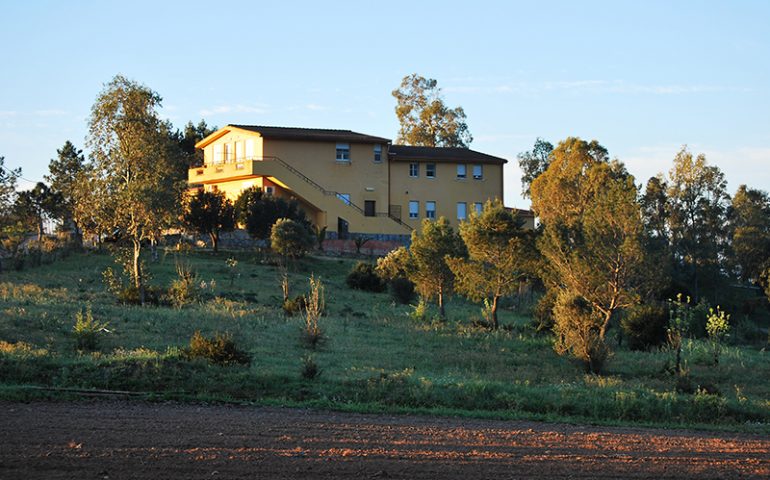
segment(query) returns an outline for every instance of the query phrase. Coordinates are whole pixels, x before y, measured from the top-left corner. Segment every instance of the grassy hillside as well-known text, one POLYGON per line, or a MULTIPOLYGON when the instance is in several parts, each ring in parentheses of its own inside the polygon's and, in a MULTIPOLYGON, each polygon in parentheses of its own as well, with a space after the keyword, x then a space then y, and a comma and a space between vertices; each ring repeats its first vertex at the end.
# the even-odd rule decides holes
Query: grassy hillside
POLYGON ((199 399, 316 406, 363 411, 419 411, 449 414, 616 423, 632 423, 738 429, 770 432, 770 363, 767 352, 759 347, 729 346, 716 366, 712 365, 709 350, 699 341, 686 341, 685 355, 694 393, 677 393, 675 376, 667 371, 672 355, 668 352, 633 352, 617 348, 604 376, 586 375, 581 366, 553 353, 551 337, 531 331, 528 318, 507 310, 500 315, 504 330, 491 332, 473 327, 472 319, 479 316, 478 307, 455 298, 448 306, 449 321, 413 320, 409 315, 413 308, 394 304, 388 293, 374 294, 349 289, 343 280, 355 262, 346 259, 308 258, 297 264, 290 273, 292 296, 307 292, 309 275, 320 276, 326 287, 327 314, 320 320, 326 341, 313 351, 299 341, 303 322, 299 316, 289 317, 282 312, 278 269, 244 253, 195 253, 179 256, 169 252, 153 263, 148 260, 153 285, 167 287, 176 276, 176 262, 187 262, 205 285, 200 300, 179 308, 168 306, 120 306, 102 284, 102 271, 113 262, 107 254, 78 254, 50 265, 0 275, 0 397, 63 396, 67 394, 36 390, 29 386, 143 391, 153 398, 199 399), (253 358, 250 366, 216 366, 199 359, 189 360, 181 352, 197 329, 207 336, 225 332, 253 358), (76 313, 90 304, 95 318, 109 323, 96 352, 77 352, 72 332, 76 313), (308 361, 322 370, 318 378, 304 379, 301 372, 308 361), (232 277, 226 259, 236 258, 238 278, 232 277))

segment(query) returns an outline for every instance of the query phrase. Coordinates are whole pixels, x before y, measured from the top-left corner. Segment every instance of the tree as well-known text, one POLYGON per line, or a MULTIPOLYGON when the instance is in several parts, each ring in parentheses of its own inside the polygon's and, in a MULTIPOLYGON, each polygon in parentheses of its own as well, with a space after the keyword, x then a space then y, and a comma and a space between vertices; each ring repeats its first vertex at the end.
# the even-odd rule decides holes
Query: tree
POLYGON ((304 256, 307 251, 311 250, 316 240, 305 224, 286 218, 280 218, 272 225, 270 238, 271 240, 271 248, 280 255, 286 258, 298 258, 304 256))
POLYGON ((85 168, 85 160, 81 150, 76 148, 68 139, 62 148, 57 150, 57 158, 51 160, 49 164, 49 174, 44 177, 49 184, 52 191, 59 194, 61 203, 59 213, 65 227, 72 227, 78 242, 82 241, 79 221, 75 211, 76 193, 78 181, 85 168))
POLYGON ((727 212, 731 249, 730 262, 732 271, 743 281, 755 283, 764 283, 768 279, 763 275, 770 265, 770 198, 766 192, 741 185, 733 197, 732 202, 727 212))
POLYGON ((15 200, 17 179, 21 176, 21 168, 13 169, 9 169, 4 166, 5 161, 4 157, 0 156, 0 218, 8 219, 15 200))
POLYGON ((522 195, 525 197, 530 197, 530 190, 532 182, 541 174, 546 171, 551 161, 551 154, 554 148, 552 144, 538 137, 535 142, 533 149, 530 151, 524 152, 517 155, 519 166, 522 172, 521 182, 522 184, 522 195))
POLYGON ((726 181, 723 173, 715 166, 708 165, 705 155, 700 154, 695 158, 685 145, 674 158, 674 165, 669 173, 668 190, 669 208, 668 219, 671 242, 676 268, 691 286, 696 301, 698 300, 704 271, 719 275, 721 257, 723 258, 727 240, 725 232, 727 202, 729 198, 726 192, 726 181))
POLYGON ((203 150, 196 149, 195 145, 200 141, 208 136, 217 130, 217 126, 209 127, 203 119, 197 125, 194 125, 191 120, 185 125, 184 129, 176 134, 180 149, 182 150, 187 168, 194 168, 203 165, 203 150))
POLYGON ((310 225, 303 210, 299 206, 298 202, 293 200, 287 201, 282 198, 265 194, 259 187, 253 187, 243 191, 235 203, 236 217, 239 223, 245 226, 249 234, 254 238, 264 240, 270 236, 273 224, 280 218, 288 218, 300 223, 309 229, 310 225))
POLYGON ((131 276, 134 286, 138 290, 140 303, 145 304, 145 290, 141 254, 143 241, 157 239, 158 232, 172 224, 180 202, 183 183, 170 174, 179 161, 180 153, 163 122, 158 117, 157 109, 161 104, 161 98, 157 93, 118 74, 109 82, 98 96, 92 108, 89 124, 88 145, 92 150, 93 168, 89 170, 90 180, 97 184, 104 193, 104 213, 107 218, 99 218, 99 222, 116 230, 132 244, 131 276))
POLYGON ((397 99, 396 114, 401 126, 395 143, 419 146, 442 147, 454 147, 467 148, 472 141, 472 137, 465 122, 466 116, 461 106, 451 109, 445 105, 440 90, 435 79, 427 79, 415 73, 404 77, 399 88, 391 93, 397 99))
POLYGON ((502 201, 487 201, 480 215, 471 215, 470 219, 460 225, 460 235, 467 249, 469 258, 448 258, 447 263, 455 277, 455 290, 477 302, 490 298, 492 326, 494 330, 498 328, 497 304, 501 297, 515 292, 526 275, 528 264, 531 260, 531 236, 522 229, 522 222, 513 214, 504 208, 502 201))
POLYGON ((393 279, 403 275, 415 284, 415 288, 423 299, 428 300, 436 298, 440 315, 445 318, 445 297, 451 294, 455 277, 446 261, 447 257, 462 258, 467 256, 466 248, 458 234, 454 231, 445 217, 441 217, 435 221, 424 219, 419 234, 415 229, 411 237, 411 246, 407 249, 403 247, 392 252, 378 263, 377 269, 386 279, 393 279))
POLYGON ((57 192, 55 192, 42 182, 38 182, 33 189, 21 192, 18 195, 14 207, 15 216, 28 228, 32 228, 36 231, 38 241, 42 241, 44 234, 44 223, 47 218, 55 218, 59 215, 62 202, 62 196, 57 192))
POLYGON ((218 252, 220 232, 233 230, 235 226, 235 219, 233 203, 225 197, 224 193, 218 192, 210 192, 199 190, 194 194, 188 196, 185 201, 183 218, 183 222, 187 228, 199 233, 209 235, 214 253, 218 252))
POLYGON ((557 351, 582 351, 590 347, 597 356, 603 351, 606 332, 615 313, 638 302, 640 294, 649 282, 650 268, 644 248, 644 227, 634 179, 619 161, 608 162, 606 149, 594 141, 589 143, 577 138, 568 138, 554 149, 552 164, 532 183, 532 207, 546 225, 537 245, 546 261, 545 279, 548 286, 559 291, 561 310, 555 309, 557 341, 557 351), (563 343, 578 340, 589 343, 579 346, 563 343), (572 320, 559 317, 559 311, 564 315, 576 314, 572 320), (565 330, 571 328, 583 329, 576 335, 565 330))

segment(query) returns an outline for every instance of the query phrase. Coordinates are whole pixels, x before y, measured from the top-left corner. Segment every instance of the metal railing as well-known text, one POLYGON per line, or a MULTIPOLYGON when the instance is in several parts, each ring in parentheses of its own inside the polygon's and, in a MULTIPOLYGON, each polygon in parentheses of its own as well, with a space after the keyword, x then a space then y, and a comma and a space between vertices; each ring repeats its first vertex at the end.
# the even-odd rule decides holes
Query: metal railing
MULTIPOLYGON (((260 157, 256 156, 236 158, 232 156, 229 158, 225 158, 223 162, 219 163, 209 163, 197 168, 218 167, 224 165, 236 164, 241 164, 247 161, 261 161, 268 160, 275 161, 326 196, 335 196, 343 203, 357 211, 364 216, 369 216, 361 207, 346 199, 340 198, 341 192, 328 190, 279 157, 275 156, 268 156, 260 157)), ((386 217, 411 231, 414 228, 387 212, 378 212, 373 216, 380 217, 386 217)))

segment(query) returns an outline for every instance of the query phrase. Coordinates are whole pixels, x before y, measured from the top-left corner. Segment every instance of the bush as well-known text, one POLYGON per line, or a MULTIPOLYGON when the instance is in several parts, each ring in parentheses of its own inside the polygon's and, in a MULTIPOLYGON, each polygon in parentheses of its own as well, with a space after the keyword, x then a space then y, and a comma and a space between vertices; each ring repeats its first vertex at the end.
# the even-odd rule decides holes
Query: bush
POLYGON ((173 280, 168 291, 169 302, 175 307, 180 308, 184 305, 200 298, 200 290, 197 275, 188 263, 177 262, 176 267, 178 278, 173 280))
POLYGON ((666 308, 657 304, 635 306, 628 310, 621 321, 621 327, 628 341, 628 345, 631 350, 645 350, 663 345, 666 341, 666 331, 669 320, 669 314, 666 308))
POLYGON ((362 262, 357 262, 346 278, 346 283, 350 288, 372 292, 382 292, 386 289, 386 285, 376 272, 373 264, 362 262))
POLYGON ((301 375, 304 379, 311 380, 316 378, 322 373, 320 368, 312 356, 309 355, 302 358, 302 364, 301 375))
POLYGON ((189 359, 201 358, 215 364, 222 365, 236 364, 249 365, 251 361, 250 355, 243 351, 237 348, 232 338, 229 334, 221 334, 217 333, 213 338, 207 338, 202 335, 200 331, 196 331, 191 338, 189 347, 183 350, 183 355, 189 359))
POLYGON ((280 255, 291 258, 299 258, 305 255, 306 252, 312 249, 315 243, 315 238, 305 224, 286 218, 281 218, 275 222, 271 230, 270 238, 271 242, 271 248, 280 255))
POLYGON ((283 302, 282 307, 285 314, 289 316, 293 316, 300 313, 304 310, 306 304, 306 300, 304 296, 300 295, 292 299, 288 299, 283 302))
POLYGON ((538 301, 533 311, 532 327, 538 332, 544 332, 551 331, 554 326, 553 310, 556 302, 557 292, 555 289, 548 289, 545 293, 538 301))
POLYGON ((92 313, 91 306, 89 305, 83 310, 76 312, 76 322, 73 328, 73 335, 75 339, 77 350, 95 351, 99 345, 99 337, 105 332, 107 332, 108 323, 95 320, 92 313))
POLYGON ((392 279, 389 283, 390 294, 394 301, 404 305, 410 304, 413 300, 415 296, 414 284, 406 278, 402 276, 399 276, 392 279))
POLYGON ((569 354, 582 362, 588 372, 597 374, 601 372, 604 364, 612 353, 600 335, 601 319, 586 300, 582 297, 563 290, 558 296, 554 310, 554 331, 556 335, 555 350, 560 355, 569 354))

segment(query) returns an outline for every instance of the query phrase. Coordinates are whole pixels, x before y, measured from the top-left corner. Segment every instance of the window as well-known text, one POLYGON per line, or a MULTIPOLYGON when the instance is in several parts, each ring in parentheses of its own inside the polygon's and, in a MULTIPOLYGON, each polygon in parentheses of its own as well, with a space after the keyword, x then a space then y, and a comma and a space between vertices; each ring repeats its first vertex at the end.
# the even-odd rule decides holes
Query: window
POLYGON ((253 159, 255 155, 254 143, 254 139, 247 139, 245 142, 245 157, 248 159, 253 159))
POLYGON ((483 169, 482 165, 473 165, 473 179, 477 180, 481 180, 483 177, 483 169))
POLYGON ((419 216, 419 201, 409 201, 409 218, 414 219, 418 218, 419 216))
POLYGON ((435 163, 430 163, 426 164, 426 177, 429 178, 435 178, 436 174, 436 167, 435 163))
POLYGON ((374 145, 374 162, 377 163, 381 163, 382 159, 382 146, 378 144, 374 145))
POLYGON ((274 187, 272 186, 266 186, 265 188, 265 192, 267 196, 273 196, 274 194, 274 187))
POLYGON ((365 200, 364 203, 364 212, 365 216, 372 217, 376 216, 375 200, 365 200))
POLYGON ((457 219, 463 221, 461 220, 466 220, 467 216, 467 206, 465 202, 458 202, 457 205, 457 219))
POLYGON ((213 164, 216 165, 223 163, 224 156, 223 151, 223 146, 222 144, 218 144, 213 146, 213 164))
POLYGON ((410 163, 409 166, 409 176, 415 178, 419 176, 419 163, 410 163))
POLYGON ((344 193, 337 193, 337 198, 338 198, 348 205, 350 205, 351 201, 350 200, 350 194, 344 193))
POLYGON ((224 162, 227 163, 231 162, 233 153, 231 144, 225 142, 224 147, 224 162))
POLYGON ((464 164, 458 164, 457 167, 457 178, 460 179, 465 179, 467 175, 466 172, 466 165, 464 164))
POLYGON ((244 157, 244 143, 239 141, 235 143, 235 151, 236 161, 240 162, 243 161, 244 157))
POLYGON ((474 208, 477 215, 481 215, 481 214, 483 210, 483 205, 481 202, 477 202, 475 203, 474 204, 474 208))
POLYGON ((336 161, 339 163, 350 163, 350 148, 349 144, 345 143, 337 143, 336 148, 336 161))
POLYGON ((426 204, 426 218, 431 219, 435 219, 436 217, 436 202, 434 201, 427 201, 426 204))

